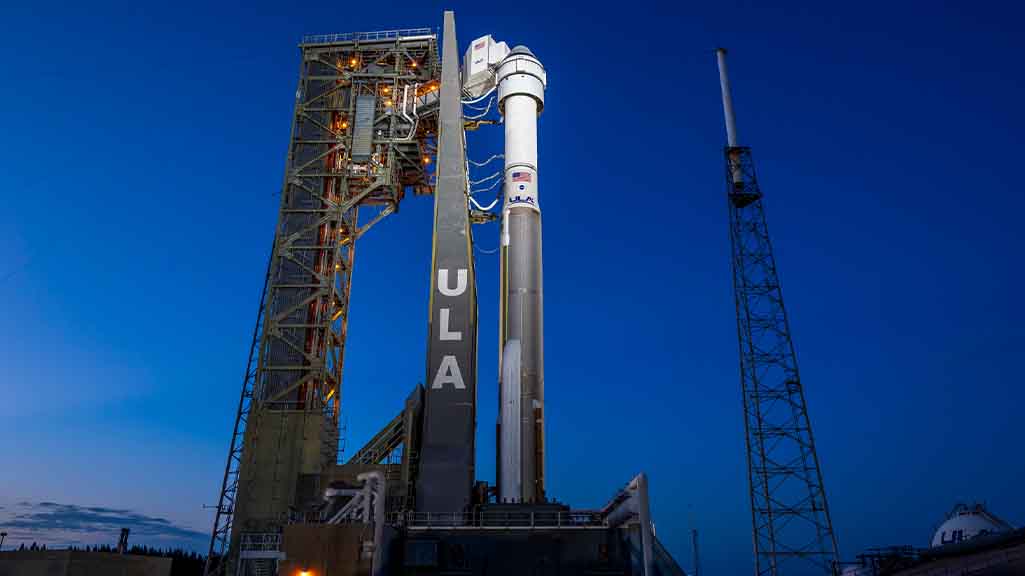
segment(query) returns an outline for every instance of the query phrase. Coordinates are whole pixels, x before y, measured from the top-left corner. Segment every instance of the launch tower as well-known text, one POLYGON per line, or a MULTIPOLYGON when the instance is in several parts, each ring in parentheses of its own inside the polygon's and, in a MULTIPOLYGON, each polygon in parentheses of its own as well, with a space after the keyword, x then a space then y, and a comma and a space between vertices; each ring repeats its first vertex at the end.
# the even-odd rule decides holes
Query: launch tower
POLYGON ((428 29, 306 37, 300 47, 302 62, 279 219, 216 513, 206 573, 241 576, 285 575, 382 576, 386 574, 547 575, 623 574, 638 576, 683 576, 683 572, 655 537, 649 509, 647 476, 638 474, 599 509, 575 510, 548 497, 544 487, 544 397, 541 271, 541 223, 538 188, 537 124, 548 79, 539 59, 525 46, 509 47, 486 36, 473 41, 461 68, 453 13, 445 12, 439 62, 437 36, 428 29), (357 240, 398 206, 406 194, 433 194, 434 212, 426 373, 393 419, 345 461, 338 460, 338 421, 353 259, 357 240), (502 217, 499 475, 496 487, 475 477, 477 298, 471 225, 502 217), (500 217, 474 200, 464 133, 468 128, 501 123, 504 127, 504 166, 490 178, 504 187, 500 217), (467 119, 462 109, 493 94, 501 119, 484 118, 490 109, 467 119))
POLYGON ((436 143, 439 69, 435 33, 426 29, 304 37, 300 47, 301 64, 277 225, 234 428, 211 540, 207 573, 237 567, 243 538, 250 552, 248 560, 257 565, 274 561, 282 526, 301 519, 303 509, 321 497, 321 475, 336 463, 339 438, 339 411, 353 265, 357 241, 384 217, 396 211, 407 192, 430 195, 433 191, 428 169, 436 143))

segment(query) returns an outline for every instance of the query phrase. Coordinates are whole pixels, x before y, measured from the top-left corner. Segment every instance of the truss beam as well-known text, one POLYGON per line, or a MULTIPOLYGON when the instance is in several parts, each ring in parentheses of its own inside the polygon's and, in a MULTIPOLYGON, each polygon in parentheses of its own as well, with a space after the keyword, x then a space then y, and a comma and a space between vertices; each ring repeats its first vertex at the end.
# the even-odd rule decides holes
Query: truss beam
POLYGON ((838 553, 810 423, 764 213, 762 198, 749 148, 733 146, 726 149, 726 172, 729 207, 733 278, 738 327, 738 334, 756 574, 774 576, 796 574, 835 574, 838 553))

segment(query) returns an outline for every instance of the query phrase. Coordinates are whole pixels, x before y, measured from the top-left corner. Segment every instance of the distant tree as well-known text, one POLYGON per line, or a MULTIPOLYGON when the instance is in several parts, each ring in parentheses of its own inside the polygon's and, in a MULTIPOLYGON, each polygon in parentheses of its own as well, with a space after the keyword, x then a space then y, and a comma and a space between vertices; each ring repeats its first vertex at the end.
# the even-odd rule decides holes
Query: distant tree
POLYGON ((20 551, 24 551, 27 549, 23 541, 18 549, 20 551))
POLYGON ((37 551, 38 550, 38 546, 35 541, 33 541, 29 549, 29 550, 33 551, 37 551))

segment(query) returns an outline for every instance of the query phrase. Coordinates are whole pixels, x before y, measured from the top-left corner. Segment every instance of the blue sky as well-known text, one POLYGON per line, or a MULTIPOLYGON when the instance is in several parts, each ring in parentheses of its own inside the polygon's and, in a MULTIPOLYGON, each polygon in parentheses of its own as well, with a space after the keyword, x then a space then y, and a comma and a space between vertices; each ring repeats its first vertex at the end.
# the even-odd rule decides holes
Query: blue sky
MULTIPOLYGON (((728 46, 741 141, 753 147, 836 529, 847 558, 870 546, 926 543, 933 527, 957 500, 981 500, 1016 526, 1025 523, 1025 464, 1020 447, 1022 312, 1023 193, 1017 153, 1025 126, 1020 7, 1013 3, 687 3, 643 6, 534 4, 512 11, 490 4, 328 4, 304 11, 287 3, 59 3, 6 5, 0 24, 0 178, 4 209, 0 211, 0 394, 0 495, 8 502, 47 502, 161 518, 179 529, 206 532, 216 495, 276 212, 298 65, 297 40, 304 34, 441 25, 441 8, 455 8, 461 46, 483 33, 530 46, 548 68, 550 84, 540 131, 540 191, 545 224, 546 368, 550 493, 578 507, 597 506, 637 471, 650 473, 658 534, 685 566, 689 565, 688 528, 701 529, 705 569, 739 573, 750 567, 750 532, 721 151, 724 140, 713 47, 728 46)), ((423 378, 430 250, 431 200, 411 198, 359 245, 344 390, 349 447, 359 446, 397 411, 410 387, 423 378)), ((497 257, 479 254, 480 325, 479 466, 481 478, 493 478, 497 257)), ((471 159, 497 151, 497 134, 471 137, 471 159)), ((487 250, 497 243, 494 226, 477 229, 478 245, 487 250)), ((13 516, 0 508, 0 527, 13 516)))

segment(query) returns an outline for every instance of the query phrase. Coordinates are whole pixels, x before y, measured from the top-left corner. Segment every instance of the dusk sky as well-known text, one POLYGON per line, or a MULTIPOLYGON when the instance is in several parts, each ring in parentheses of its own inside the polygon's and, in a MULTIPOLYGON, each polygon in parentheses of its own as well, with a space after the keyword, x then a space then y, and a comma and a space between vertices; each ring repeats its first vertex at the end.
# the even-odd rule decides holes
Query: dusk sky
MULTIPOLYGON (((736 3, 707 1, 659 4, 335 3, 93 2, 7 3, 0 18, 0 303, 0 529, 12 533, 4 547, 24 541, 116 543, 118 526, 133 526, 133 544, 179 543, 205 552, 225 458, 276 215, 299 65, 297 43, 303 34, 441 26, 442 8, 455 9, 460 46, 483 34, 530 47, 548 69, 549 84, 540 129, 539 183, 544 219, 546 397, 549 494, 578 508, 599 506, 637 472, 649 473, 657 534, 684 567, 690 567, 689 529, 700 529, 703 567, 711 574, 746 573, 751 567, 751 537, 722 151, 725 140, 713 48, 728 47, 741 143, 753 148, 836 532, 845 559, 871 546, 925 544, 954 503, 980 501, 1015 526, 1025 525, 1025 460, 1021 444, 1025 308, 1021 304, 1025 201, 1020 150, 1025 124, 1021 3, 978 2, 736 3)), ((342 396, 348 451, 362 444, 393 416, 424 373, 433 199, 413 196, 358 244, 342 396)), ((476 229, 479 317, 478 476, 493 481, 498 281, 497 228, 476 229)), ((494 129, 470 139, 469 157, 478 161, 499 150, 500 134, 494 129)))

